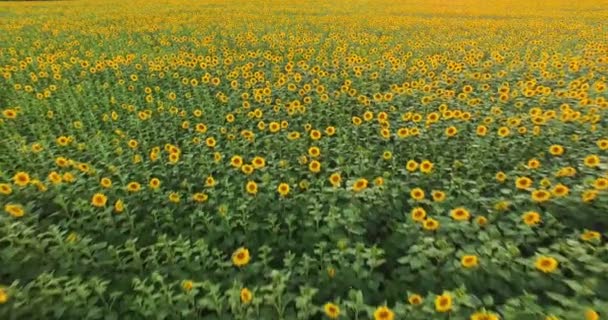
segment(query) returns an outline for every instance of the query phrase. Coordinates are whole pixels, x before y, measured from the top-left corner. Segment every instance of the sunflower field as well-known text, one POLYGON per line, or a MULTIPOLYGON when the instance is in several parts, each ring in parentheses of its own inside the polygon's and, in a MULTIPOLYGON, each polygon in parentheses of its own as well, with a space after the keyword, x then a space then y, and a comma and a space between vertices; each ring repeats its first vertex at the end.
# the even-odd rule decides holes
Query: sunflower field
POLYGON ((323 0, 212 0, 116 1, 79 0, 75 1, 0 2, 0 319, 234 319, 589 320, 608 319, 608 44, 606 0, 457 0, 451 1, 323 0))

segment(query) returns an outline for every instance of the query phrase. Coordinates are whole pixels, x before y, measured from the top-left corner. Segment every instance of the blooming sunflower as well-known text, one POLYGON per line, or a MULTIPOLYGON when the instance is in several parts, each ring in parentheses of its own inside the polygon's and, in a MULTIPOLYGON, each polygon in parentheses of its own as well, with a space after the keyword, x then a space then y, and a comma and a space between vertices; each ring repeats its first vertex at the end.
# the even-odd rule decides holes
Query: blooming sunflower
POLYGON ((374 312, 374 320, 393 320, 394 318, 394 312, 386 306, 379 306, 374 312))
POLYGON ((333 319, 338 319, 340 315, 340 309, 336 304, 332 303, 326 303, 323 308, 325 314, 328 318, 333 319))
POLYGON ((544 273, 551 273, 555 271, 558 267, 559 263, 558 262, 555 258, 547 256, 541 256, 536 259, 535 264, 536 269, 540 270, 544 273))
POLYGON ((443 294, 436 297, 434 302, 436 311, 441 313, 448 312, 452 309, 452 298, 450 294, 445 292, 443 294))
POLYGON ((106 205, 107 201, 107 196, 106 196, 102 193, 97 193, 95 194, 94 194, 91 200, 91 204, 96 207, 103 207, 106 205))
POLYGON ((240 292, 240 298, 242 303, 245 304, 249 304, 253 299, 253 293, 247 288, 242 288, 240 292))
POLYGON ((233 252, 232 257, 232 264, 238 267, 242 267, 248 264, 250 260, 250 254, 248 249, 244 247, 239 248, 233 252))
POLYGON ((478 257, 475 255, 465 255, 461 257, 461 263, 462 267, 467 268, 472 268, 477 266, 478 264, 478 257))
POLYGON ((368 184, 368 180, 364 178, 360 178, 354 182, 353 187, 352 187, 354 192, 359 192, 367 188, 368 184))

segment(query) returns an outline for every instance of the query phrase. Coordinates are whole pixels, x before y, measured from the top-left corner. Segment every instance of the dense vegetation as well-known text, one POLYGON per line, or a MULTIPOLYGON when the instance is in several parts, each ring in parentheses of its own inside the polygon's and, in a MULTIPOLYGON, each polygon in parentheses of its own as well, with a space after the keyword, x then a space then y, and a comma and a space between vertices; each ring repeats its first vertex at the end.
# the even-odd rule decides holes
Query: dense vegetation
POLYGON ((608 248, 606 244, 608 173, 607 97, 608 30, 596 1, 493 1, 465 0, 450 2, 374 1, 163 1, 83 1, 0 4, 0 319, 8 319, 502 319, 600 319, 608 314, 608 248))

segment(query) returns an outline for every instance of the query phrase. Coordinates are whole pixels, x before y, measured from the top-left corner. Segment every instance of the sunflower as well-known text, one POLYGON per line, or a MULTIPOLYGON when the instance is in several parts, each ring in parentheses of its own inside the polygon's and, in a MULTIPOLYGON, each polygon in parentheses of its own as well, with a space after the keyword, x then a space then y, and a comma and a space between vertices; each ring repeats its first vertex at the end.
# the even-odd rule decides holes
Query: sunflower
POLYGON ((488 129, 487 127, 483 125, 479 125, 476 129, 476 134, 479 136, 485 136, 487 133, 488 129))
POLYGON ((5 195, 10 195, 12 192, 13 191, 11 185, 6 183, 0 183, 0 194, 5 195))
POLYGON ((406 164, 406 169, 410 172, 412 172, 416 171, 419 165, 415 160, 409 160, 406 164))
POLYGON ((208 176, 205 180, 205 187, 214 187, 216 184, 216 180, 212 177, 214 176, 208 176))
POLYGON ((129 182, 127 186, 127 190, 130 192, 137 192, 141 189, 141 185, 137 182, 129 182))
POLYGON ((4 109, 2 113, 5 118, 8 119, 15 119, 17 116, 17 111, 14 109, 10 109, 4 109))
POLYGON ((243 247, 239 248, 233 252, 232 257, 232 264, 238 267, 242 267, 248 264, 250 260, 250 254, 248 249, 243 247))
POLYGON ((537 159, 533 158, 528 161, 527 166, 530 169, 536 169, 540 167, 540 161, 537 159))
POLYGON ((587 230, 581 234, 580 238, 584 241, 591 241, 597 239, 601 239, 601 235, 599 232, 590 230, 587 230))
POLYGON ((313 140, 318 140, 320 139, 322 135, 320 131, 318 130, 311 130, 310 133, 310 138, 313 140))
POLYGON ((384 151, 382 155, 382 158, 387 161, 392 159, 393 155, 391 151, 384 151))
POLYGON ((336 132, 336 128, 332 126, 328 126, 327 128, 326 126, 325 133, 329 136, 333 136, 336 132))
POLYGON ((154 190, 159 188, 161 183, 161 181, 157 178, 151 178, 149 182, 149 187, 154 190))
POLYGON ((522 221, 527 225, 530 226, 534 226, 540 223, 541 221, 541 217, 539 213, 534 211, 529 211, 524 213, 521 217, 522 221))
POLYGON ((470 320, 499 320, 499 316, 494 313, 483 311, 478 311, 480 312, 475 312, 475 313, 471 315, 470 320))
POLYGON ((555 156, 559 156, 563 155, 564 151, 564 150, 563 146, 559 145, 551 145, 549 148, 549 152, 550 154, 555 156))
POLYGON ((454 220, 461 221, 465 221, 470 219, 470 214, 468 210, 466 208, 462 207, 458 207, 458 208, 453 209, 450 211, 450 215, 454 220))
POLYGON ((518 177, 515 182, 515 184, 516 188, 521 189, 527 189, 531 187, 533 182, 530 178, 526 177, 518 177))
POLYGON ((290 191, 290 186, 286 183, 280 183, 277 188, 277 192, 282 196, 284 197, 288 195, 290 191))
POLYGON ((246 184, 246 192, 252 195, 253 195, 257 194, 258 190, 258 186, 256 182, 254 181, 248 181, 246 184))
POLYGON ((608 189, 608 178, 597 178, 594 182, 594 188, 598 190, 604 190, 608 189))
POLYGON ((18 187, 23 187, 27 186, 30 181, 30 177, 28 173, 24 172, 17 172, 13 177, 12 179, 15 185, 20 186, 18 187))
POLYGON ((122 213, 124 210, 124 202, 120 199, 116 201, 114 205, 114 212, 118 214, 122 213))
POLYGON ((376 177, 373 182, 375 186, 380 186, 384 185, 384 181, 385 182, 383 177, 376 177))
POLYGON ((429 231, 433 231, 437 230, 440 226, 440 222, 432 218, 427 218, 423 223, 423 227, 424 229, 429 231))
POLYGON ((103 207, 106 205, 107 201, 107 196, 106 196, 102 193, 97 193, 95 194, 94 194, 91 200, 91 204, 96 207, 103 207))
POLYGON ((436 297, 434 302, 436 311, 439 312, 448 312, 451 310, 452 306, 452 298, 450 294, 444 292, 443 294, 436 297))
POLYGON ((501 137, 505 137, 509 135, 510 133, 510 129, 507 127, 500 127, 498 131, 498 136, 501 137))
POLYGON ((249 304, 253 299, 253 293, 247 288, 242 288, 240 292, 240 299, 243 304, 249 304))
POLYGON ((434 165, 433 163, 428 160, 423 160, 420 164, 420 171, 423 173, 428 174, 432 172, 434 165))
POLYGON ((368 180, 364 178, 360 178, 354 182, 353 187, 352 187, 354 192, 359 192, 367 188, 368 184, 368 180))
POLYGON ((551 197, 551 193, 545 190, 539 189, 541 190, 533 190, 531 194, 531 200, 537 203, 542 203, 547 201, 550 200, 551 197))
POLYGON ((501 171, 500 170, 497 174, 496 172, 495 178, 499 183, 503 183, 505 182, 507 177, 505 173, 501 171))
POLYGON ((600 160, 598 156, 596 155, 589 155, 584 158, 584 165, 591 168, 594 168, 600 165, 600 160))
POLYGON ((240 168, 243 164, 243 160, 241 156, 236 155, 232 157, 230 161, 231 166, 232 166, 235 168, 240 168))
POLYGON ((410 193, 411 198, 417 201, 420 201, 424 199, 425 197, 425 192, 420 188, 415 188, 411 190, 410 193))
POLYGON ((4 211, 14 218, 19 218, 23 216, 25 212, 22 206, 18 204, 13 204, 9 203, 4 206, 4 211))
POLYGON ((488 222, 488 219, 484 216, 478 216, 477 218, 476 216, 475 222, 481 227, 485 226, 488 222))
POLYGON ((56 143, 61 146, 67 146, 70 142, 71 139, 69 137, 63 136, 61 136, 56 139, 56 143))
POLYGON ((265 167, 266 163, 265 159, 263 157, 257 156, 252 159, 252 164, 255 169, 261 169, 265 167))
POLYGON ((193 288, 194 286, 194 282, 190 280, 183 280, 181 284, 182 289, 186 292, 190 292, 193 288))
POLYGON ((255 168, 251 165, 247 164, 241 166, 241 170, 245 175, 249 175, 253 173, 254 169, 255 168))
POLYGON ((315 160, 314 160, 309 163, 309 169, 312 173, 316 173, 320 172, 321 168, 321 164, 319 161, 315 160))
POLYGON ((76 178, 75 177, 71 172, 65 172, 62 176, 62 180, 67 182, 69 183, 74 182, 76 178))
POLYGON ((404 138, 408 137, 410 133, 408 128, 399 128, 397 131, 397 136, 400 138, 404 138))
POLYGON ((555 258, 547 256, 541 256, 536 259, 535 264, 536 269, 537 269, 545 273, 551 273, 555 271, 558 267, 559 263, 558 262, 555 258))
POLYGON ((394 312, 386 306, 379 306, 374 312, 374 320, 393 320, 394 318, 394 312))
POLYGON ((320 149, 318 147, 314 146, 313 146, 308 149, 308 153, 311 157, 315 158, 320 156, 320 149))
POLYGON ((461 257, 461 263, 462 267, 467 268, 472 268, 477 266, 478 264, 478 257, 475 255, 465 255, 461 257))
POLYGON ((210 148, 214 148, 215 147, 217 143, 214 137, 209 137, 205 139, 205 141, 206 145, 210 148))
POLYGON ((330 303, 326 303, 323 308, 326 316, 331 319, 335 319, 339 318, 340 314, 340 309, 336 304, 330 303))
POLYGON ((110 178, 105 177, 100 180, 100 185, 104 188, 110 188, 112 186, 112 182, 110 178))
POLYGON ((554 186, 551 192, 554 196, 559 197, 563 197, 568 195, 569 193, 569 188, 566 186, 562 184, 556 184, 558 185, 554 186))
POLYGON ((0 305, 4 304, 9 300, 9 296, 5 289, 1 287, 0 288, 0 305))
POLYGON ((199 192, 192 194, 192 200, 198 203, 202 203, 207 201, 208 199, 208 195, 205 193, 199 192))
POLYGON ((432 190, 431 193, 432 199, 433 197, 433 201, 438 202, 442 202, 446 199, 446 195, 443 191, 437 190, 432 190))
POLYGON ((55 160, 55 164, 60 167, 67 167, 69 164, 69 160, 63 157, 57 157, 55 160))
POLYGON ((425 220, 426 216, 426 212, 424 208, 420 207, 416 207, 411 210, 411 216, 413 220, 418 222, 422 222, 425 220))
POLYGON ((339 172, 334 172, 336 173, 331 174, 329 178, 328 179, 330 183, 333 187, 339 187, 341 184, 342 180, 341 176, 339 172))
POLYGON ((582 193, 581 198, 581 200, 586 203, 587 203, 594 201, 597 197, 598 195, 598 191, 596 190, 586 190, 582 193))
POLYGON ((599 140, 598 140, 596 144, 597 144, 598 148, 600 148, 602 150, 608 150, 608 139, 601 139, 599 140))
POLYGON ((451 126, 445 129, 445 135, 448 137, 454 137, 457 133, 458 131, 456 127, 452 126, 451 126))
POLYGON ((408 302, 412 305, 419 305, 423 303, 423 299, 420 295, 416 294, 413 294, 408 297, 408 302))
POLYGON ((584 314, 585 318, 585 320, 599 320, 600 318, 599 314, 595 311, 591 309, 587 309, 584 314))

